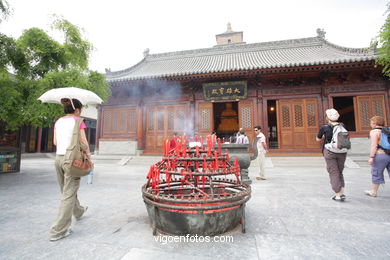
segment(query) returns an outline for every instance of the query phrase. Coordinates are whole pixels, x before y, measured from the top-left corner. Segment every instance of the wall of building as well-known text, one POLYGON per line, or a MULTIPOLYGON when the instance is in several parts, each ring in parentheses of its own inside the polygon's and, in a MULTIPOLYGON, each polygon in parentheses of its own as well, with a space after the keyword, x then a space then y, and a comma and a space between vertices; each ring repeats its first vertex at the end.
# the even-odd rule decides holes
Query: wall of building
MULTIPOLYGON (((117 92, 103 108, 102 121, 99 138, 104 142, 116 140, 123 142, 137 142, 138 149, 153 152, 161 151, 163 139, 170 138, 174 131, 185 132, 182 128, 170 127, 175 125, 174 120, 184 117, 179 113, 184 112, 186 127, 194 130, 190 132, 205 135, 210 134, 213 129, 213 122, 206 123, 212 119, 213 102, 204 100, 202 84, 212 82, 225 82, 243 80, 248 82, 248 88, 247 99, 239 101, 240 123, 245 122, 248 126, 245 131, 250 132, 255 125, 263 126, 266 137, 268 133, 268 101, 285 104, 293 108, 290 116, 290 120, 296 120, 295 106, 299 106, 303 111, 303 116, 307 117, 309 107, 315 114, 315 124, 309 125, 303 133, 291 132, 299 140, 300 136, 306 136, 305 132, 310 131, 306 147, 298 142, 287 149, 276 149, 280 152, 320 152, 319 144, 313 141, 318 128, 325 122, 324 111, 328 108, 333 106, 333 99, 340 97, 349 97, 354 104, 356 130, 350 132, 353 139, 353 146, 351 153, 366 153, 367 143, 366 137, 369 131, 369 118, 373 115, 383 115, 389 122, 389 86, 386 80, 380 75, 380 70, 369 64, 364 64, 360 68, 355 64, 347 65, 327 70, 320 67, 311 69, 306 72, 291 71, 265 74, 260 76, 256 74, 230 76, 226 74, 213 78, 212 76, 188 80, 183 79, 170 82, 155 81, 149 80, 145 82, 129 82, 127 88, 123 82, 121 87, 113 88, 113 93, 117 92), (124 124, 122 119, 124 111, 132 109, 131 115, 123 116, 127 119, 131 118, 132 123, 125 124, 134 126, 132 132, 124 133, 120 124, 124 124), (137 89, 136 95, 131 93, 132 89, 137 89), (107 129, 113 129, 108 135, 107 129), (152 121, 154 126, 149 128, 152 121), (104 117, 111 117, 110 120, 104 117), (185 105, 185 109, 180 106, 185 105)), ((127 153, 129 144, 123 146, 127 153)), ((283 114, 278 114, 279 118, 283 118, 283 114)), ((282 130, 278 129, 279 135, 282 130)), ((292 126, 295 121, 290 122, 292 126)))

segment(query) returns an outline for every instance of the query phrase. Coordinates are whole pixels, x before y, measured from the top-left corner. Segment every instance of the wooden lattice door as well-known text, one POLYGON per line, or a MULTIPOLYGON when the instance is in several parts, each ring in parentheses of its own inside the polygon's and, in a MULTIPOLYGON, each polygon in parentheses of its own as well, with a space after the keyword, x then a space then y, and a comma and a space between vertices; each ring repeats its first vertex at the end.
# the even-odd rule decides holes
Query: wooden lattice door
POLYGON ((371 96, 358 96, 354 97, 354 106, 356 122, 356 131, 371 131, 370 122, 370 118, 374 116, 382 116, 385 120, 385 125, 387 125, 386 118, 385 102, 384 99, 385 99, 384 95, 375 95, 371 96))
POLYGON ((277 121, 278 129, 278 141, 280 149, 301 149, 314 148, 318 147, 315 141, 315 136, 318 129, 318 120, 317 103, 316 99, 283 99, 277 101, 278 111, 277 121))
POLYGON ((162 152, 163 143, 164 139, 170 139, 175 131, 178 135, 182 135, 184 132, 185 125, 189 123, 188 120, 188 105, 173 105, 169 106, 163 105, 162 106, 148 107, 146 114, 146 150, 158 152, 162 152))

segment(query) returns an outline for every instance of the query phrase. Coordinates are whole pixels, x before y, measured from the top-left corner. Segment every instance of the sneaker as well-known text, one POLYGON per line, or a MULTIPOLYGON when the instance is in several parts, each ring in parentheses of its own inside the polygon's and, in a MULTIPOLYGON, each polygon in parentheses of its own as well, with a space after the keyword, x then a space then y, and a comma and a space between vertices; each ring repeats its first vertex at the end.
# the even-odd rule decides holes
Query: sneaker
POLYGON ((72 229, 68 228, 70 229, 67 229, 65 233, 57 237, 54 237, 50 238, 51 243, 52 242, 57 241, 64 238, 68 237, 69 235, 73 233, 72 229))
POLYGON ((344 194, 343 193, 340 197, 341 201, 345 201, 346 199, 346 195, 344 194))
POLYGON ((372 197, 377 197, 377 194, 372 193, 372 191, 370 190, 365 190, 364 193, 369 196, 372 197))
POLYGON ((88 208, 88 206, 85 206, 83 214, 79 217, 76 217, 77 222, 78 221, 82 219, 86 212, 88 208))

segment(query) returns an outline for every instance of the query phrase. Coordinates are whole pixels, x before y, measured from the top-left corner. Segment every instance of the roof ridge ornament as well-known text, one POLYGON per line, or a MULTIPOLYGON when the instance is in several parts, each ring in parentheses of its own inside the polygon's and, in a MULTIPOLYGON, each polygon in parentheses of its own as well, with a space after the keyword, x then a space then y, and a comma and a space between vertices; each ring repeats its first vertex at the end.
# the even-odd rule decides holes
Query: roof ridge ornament
POLYGON ((145 58, 149 55, 150 49, 148 48, 146 48, 143 53, 144 58, 145 58))
POLYGON ((228 22, 227 27, 227 31, 224 33, 228 33, 233 32, 232 29, 231 24, 232 23, 228 22))
POLYGON ((319 29, 316 30, 317 34, 317 37, 321 39, 325 40, 325 35, 326 33, 324 29, 317 28, 319 29))
POLYGON ((378 43, 379 42, 375 39, 372 39, 370 43, 370 49, 374 51, 375 53, 377 51, 378 43))

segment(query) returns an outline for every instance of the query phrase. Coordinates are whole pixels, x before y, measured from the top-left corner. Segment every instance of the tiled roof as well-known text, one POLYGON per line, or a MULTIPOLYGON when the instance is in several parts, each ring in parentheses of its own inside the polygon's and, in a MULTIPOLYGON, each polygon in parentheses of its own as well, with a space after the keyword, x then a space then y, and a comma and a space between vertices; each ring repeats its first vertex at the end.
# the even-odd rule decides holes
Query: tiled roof
POLYGON ((146 54, 144 59, 137 64, 127 69, 115 72, 107 71, 106 76, 107 80, 111 82, 120 81, 188 75, 208 73, 249 70, 313 65, 326 64, 332 64, 363 61, 375 59, 377 56, 374 50, 366 48, 346 48, 335 45, 325 40, 322 34, 316 37, 249 44, 241 44, 221 45, 210 48, 157 54, 146 54))

